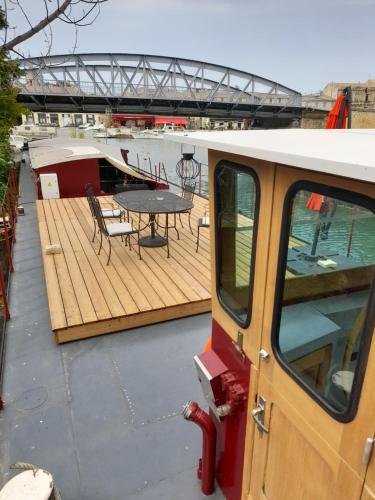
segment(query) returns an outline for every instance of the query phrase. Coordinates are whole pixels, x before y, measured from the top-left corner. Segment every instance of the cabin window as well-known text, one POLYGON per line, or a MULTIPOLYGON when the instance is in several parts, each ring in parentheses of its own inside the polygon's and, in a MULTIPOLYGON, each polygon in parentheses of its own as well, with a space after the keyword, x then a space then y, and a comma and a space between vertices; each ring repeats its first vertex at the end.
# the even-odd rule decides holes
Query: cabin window
POLYGON ((375 264, 375 201, 349 192, 307 183, 297 183, 288 193, 284 209, 284 226, 281 240, 279 274, 276 289, 276 313, 273 332, 274 347, 279 361, 290 373, 332 416, 342 421, 349 421, 354 417, 359 398, 371 334, 374 327, 374 296, 373 287, 375 264))
POLYGON ((230 162, 222 161, 217 165, 215 173, 216 255, 217 295, 223 307, 241 327, 249 326, 251 314, 251 302, 254 256, 253 248, 255 244, 257 219, 259 199, 259 186, 257 176, 253 170, 230 162))

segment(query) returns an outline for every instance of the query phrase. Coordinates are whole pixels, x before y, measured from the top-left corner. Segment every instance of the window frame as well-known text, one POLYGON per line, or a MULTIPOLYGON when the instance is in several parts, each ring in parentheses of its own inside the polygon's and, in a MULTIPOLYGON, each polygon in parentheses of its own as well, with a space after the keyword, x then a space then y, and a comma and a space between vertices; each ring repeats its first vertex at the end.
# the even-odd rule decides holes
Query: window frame
POLYGON ((375 325, 375 272, 369 291, 366 309, 366 314, 363 322, 358 360, 354 374, 353 385, 348 406, 344 412, 338 411, 326 400, 312 389, 284 360, 280 351, 279 340, 282 305, 282 299, 284 288, 287 259, 289 235, 292 220, 291 213, 293 206, 292 200, 298 191, 303 190, 320 194, 354 204, 367 209, 375 215, 375 200, 369 196, 340 188, 306 180, 299 180, 289 187, 284 198, 277 269, 271 335, 271 346, 276 359, 283 370, 325 411, 336 420, 342 423, 349 423, 355 418, 359 403, 371 345, 372 335, 375 325))
POLYGON ((255 265, 259 217, 260 199, 261 194, 259 177, 256 172, 252 167, 227 160, 221 160, 215 165, 214 176, 214 201, 215 233, 215 267, 216 293, 219 303, 226 313, 242 328, 246 328, 250 325, 252 316, 252 309, 254 282, 255 265), (237 172, 243 173, 251 176, 254 181, 256 198, 254 206, 254 215, 253 230, 250 265, 249 296, 247 306, 247 313, 244 321, 241 320, 225 302, 220 292, 221 288, 219 278, 221 266, 221 261, 219 253, 219 247, 218 200, 219 189, 218 188, 218 178, 220 171, 227 166, 237 172))

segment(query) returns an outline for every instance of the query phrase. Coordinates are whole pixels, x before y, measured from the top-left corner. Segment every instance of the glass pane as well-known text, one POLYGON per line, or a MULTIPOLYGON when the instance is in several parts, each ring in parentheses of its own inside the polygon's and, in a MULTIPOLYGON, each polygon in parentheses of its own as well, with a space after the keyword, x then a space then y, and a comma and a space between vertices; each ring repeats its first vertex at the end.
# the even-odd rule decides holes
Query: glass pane
POLYGON ((252 251, 254 236, 253 228, 254 224, 258 190, 254 175, 249 171, 228 163, 222 162, 216 171, 217 243, 217 261, 218 293, 223 305, 242 327, 248 323, 250 317, 249 304, 250 300, 252 251))
POLYGON ((321 194, 300 190, 293 197, 290 207, 290 224, 286 266, 282 298, 282 307, 278 341, 281 358, 303 383, 336 412, 344 413, 349 409, 353 388, 357 382, 355 376, 361 354, 360 349, 363 327, 375 266, 375 215, 369 208, 337 198, 328 197, 321 194))

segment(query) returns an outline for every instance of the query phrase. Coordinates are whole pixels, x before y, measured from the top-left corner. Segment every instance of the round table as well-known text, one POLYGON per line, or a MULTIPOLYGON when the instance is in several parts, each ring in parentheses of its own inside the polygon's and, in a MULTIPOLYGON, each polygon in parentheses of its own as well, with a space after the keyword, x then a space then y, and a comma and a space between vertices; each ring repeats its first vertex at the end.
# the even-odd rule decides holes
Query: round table
POLYGON ((151 231, 151 235, 140 238, 139 245, 147 247, 159 247, 168 244, 168 214, 174 214, 184 212, 193 208, 193 203, 177 195, 165 190, 141 190, 139 191, 130 191, 117 194, 113 197, 114 201, 127 210, 133 212, 149 214, 149 223, 151 231), (156 233, 155 224, 155 216, 158 214, 166 214, 166 237, 161 236, 156 233))

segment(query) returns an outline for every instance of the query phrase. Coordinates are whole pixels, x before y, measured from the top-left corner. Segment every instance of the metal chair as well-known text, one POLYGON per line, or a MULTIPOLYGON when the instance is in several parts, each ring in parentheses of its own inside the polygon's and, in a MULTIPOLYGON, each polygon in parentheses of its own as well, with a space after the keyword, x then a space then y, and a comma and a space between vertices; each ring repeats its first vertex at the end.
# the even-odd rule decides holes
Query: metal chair
POLYGON ((196 252, 198 252, 199 242, 200 233, 200 229, 201 227, 205 227, 207 228, 210 226, 209 217, 205 215, 201 218, 198 218, 197 225, 197 237, 196 252))
MULTIPOLYGON (((124 215, 124 210, 117 208, 115 208, 113 203, 102 203, 102 205, 111 205, 111 209, 101 208, 101 205, 99 204, 103 218, 106 219, 117 219, 121 222, 124 215)), ((94 199, 98 201, 94 193, 93 186, 89 183, 85 185, 85 190, 86 196, 90 209, 94 224, 94 231, 93 235, 92 242, 94 241, 96 232, 96 219, 93 207, 93 201, 94 199)))
MULTIPOLYGON (((196 182, 192 182, 187 180, 185 180, 183 187, 182 195, 181 196, 188 201, 192 202, 194 197, 196 185, 196 182)), ((182 227, 184 227, 181 218, 181 214, 188 214, 188 222, 190 230, 192 235, 194 234, 191 225, 191 212, 192 208, 187 210, 179 213, 179 219, 182 227)))
POLYGON ((132 222, 128 222, 112 223, 107 225, 103 216, 101 208, 98 200, 94 198, 92 201, 92 204, 95 216, 100 232, 100 245, 98 253, 99 256, 102 246, 103 235, 107 238, 109 246, 109 250, 107 264, 108 265, 110 260, 111 254, 111 243, 110 238, 118 236, 125 237, 125 242, 128 241, 129 247, 130 252, 131 250, 131 241, 130 236, 137 233, 138 241, 138 250, 139 258, 141 259, 140 247, 139 242, 139 227, 138 229, 133 226, 132 222))

